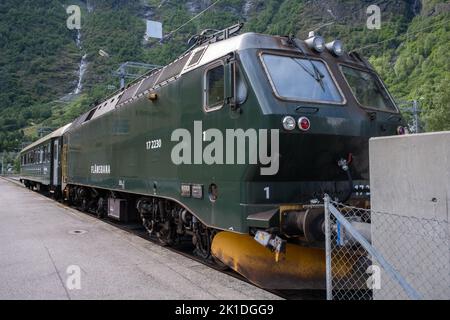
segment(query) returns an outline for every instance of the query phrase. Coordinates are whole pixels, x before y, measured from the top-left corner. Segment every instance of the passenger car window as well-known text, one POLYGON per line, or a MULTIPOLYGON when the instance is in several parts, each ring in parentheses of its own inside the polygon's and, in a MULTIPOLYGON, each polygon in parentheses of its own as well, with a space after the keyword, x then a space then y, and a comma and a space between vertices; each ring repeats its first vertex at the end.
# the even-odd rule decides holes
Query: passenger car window
POLYGON ((46 162, 49 163, 51 162, 51 145, 50 142, 47 146, 47 153, 46 162))
POLYGON ((218 109, 222 107, 224 102, 224 66, 220 65, 215 67, 208 70, 206 74, 205 85, 205 91, 206 95, 205 108, 207 110, 218 109))
POLYGON ((391 111, 397 111, 392 101, 377 76, 373 73, 350 67, 341 65, 340 67, 355 97, 361 106, 369 108, 391 111))
POLYGON ((275 92, 281 98, 299 101, 313 101, 339 104, 343 102, 343 98, 340 93, 326 66, 322 61, 314 60, 309 61, 305 58, 268 54, 263 54, 262 59, 268 76, 275 92))

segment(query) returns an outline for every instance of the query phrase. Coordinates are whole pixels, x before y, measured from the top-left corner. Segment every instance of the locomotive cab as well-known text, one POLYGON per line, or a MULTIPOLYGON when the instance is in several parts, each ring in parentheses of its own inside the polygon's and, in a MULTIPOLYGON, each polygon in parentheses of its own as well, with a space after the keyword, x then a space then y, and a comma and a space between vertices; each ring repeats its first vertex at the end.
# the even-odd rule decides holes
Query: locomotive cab
POLYGON ((249 99, 238 105, 240 124, 247 128, 260 128, 279 131, 278 145, 274 146, 271 140, 269 149, 279 155, 275 174, 262 175, 263 165, 247 166, 242 175, 240 204, 243 220, 243 225, 254 239, 225 232, 219 233, 214 239, 212 251, 216 257, 254 282, 266 287, 281 287, 292 288, 321 286, 323 278, 324 215, 322 202, 326 193, 337 201, 368 208, 370 201, 368 140, 372 137, 405 133, 403 120, 396 105, 383 83, 369 63, 357 54, 344 52, 341 43, 335 41, 325 45, 319 36, 312 35, 305 41, 284 37, 274 37, 252 34, 244 34, 241 48, 236 54, 239 65, 249 86, 249 99), (279 274, 275 284, 269 275, 279 274), (286 257, 280 261, 279 253, 285 253, 286 257))
MULTIPOLYGON (((404 123, 391 96, 371 66, 358 55, 344 52, 341 45, 337 55, 334 42, 319 50, 314 45, 315 41, 302 41, 285 37, 271 37, 245 33, 243 43, 259 40, 260 46, 256 48, 247 48, 237 51, 238 63, 250 88, 250 98, 243 103, 236 103, 241 117, 239 124, 245 128, 261 128, 269 130, 279 130, 279 146, 273 149, 279 152, 279 162, 275 174, 261 175, 263 165, 249 166, 245 169, 243 187, 246 192, 240 202, 246 205, 244 214, 251 225, 253 216, 257 225, 261 225, 260 213, 267 211, 268 206, 292 204, 316 204, 322 201, 324 194, 329 194, 332 198, 342 202, 351 202, 362 205, 370 199, 369 180, 368 141, 370 137, 397 134, 404 123)), ((267 218, 265 228, 274 227, 267 218)))

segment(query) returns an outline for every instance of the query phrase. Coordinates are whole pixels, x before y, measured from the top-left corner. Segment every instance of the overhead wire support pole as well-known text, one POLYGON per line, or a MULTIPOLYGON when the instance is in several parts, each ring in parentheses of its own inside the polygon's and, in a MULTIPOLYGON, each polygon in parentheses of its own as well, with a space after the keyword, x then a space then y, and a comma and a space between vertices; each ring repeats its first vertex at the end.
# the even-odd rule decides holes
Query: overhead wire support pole
POLYGON ((411 101, 400 101, 400 107, 401 111, 406 112, 412 114, 413 120, 412 129, 413 127, 414 133, 420 133, 421 131, 420 118, 420 114, 422 111, 420 107, 420 101, 416 99, 415 99, 411 101), (407 107, 402 107, 402 105, 407 105, 407 107))
POLYGON ((138 62, 127 61, 127 62, 121 64, 119 68, 113 73, 118 76, 119 76, 120 80, 120 89, 125 88, 125 79, 136 79, 149 72, 153 70, 161 68, 161 66, 157 65, 138 62), (138 72, 142 70, 144 72, 138 72))
POLYGON ((120 89, 124 88, 125 86, 125 69, 124 65, 121 65, 119 71, 120 69, 119 73, 120 79, 120 89))
POLYGON ((419 115, 420 110, 418 106, 418 102, 417 100, 413 100, 413 111, 414 119, 415 131, 416 133, 420 133, 419 115))
POLYGON ((332 277, 331 254, 331 242, 330 244, 331 239, 330 218, 329 206, 330 204, 330 197, 326 194, 324 198, 324 203, 325 225, 325 229, 326 263, 326 296, 327 300, 333 300, 332 283, 332 277))

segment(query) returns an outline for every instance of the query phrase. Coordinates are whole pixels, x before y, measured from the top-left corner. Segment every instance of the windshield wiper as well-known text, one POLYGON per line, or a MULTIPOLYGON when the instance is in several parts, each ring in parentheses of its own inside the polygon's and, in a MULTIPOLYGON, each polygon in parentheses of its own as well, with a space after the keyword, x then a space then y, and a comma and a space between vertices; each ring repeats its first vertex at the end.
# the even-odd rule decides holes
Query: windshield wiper
POLYGON ((312 77, 317 81, 320 82, 322 82, 323 75, 314 64, 312 64, 313 70, 314 71, 309 70, 302 62, 293 57, 290 58, 301 67, 312 77))
POLYGON ((324 76, 310 58, 303 50, 300 46, 299 47, 293 38, 289 38, 289 41, 298 49, 299 49, 302 54, 307 58, 310 63, 312 67, 313 71, 310 70, 299 61, 296 58, 290 57, 299 65, 312 77, 319 83, 323 91, 325 91, 325 88, 323 80, 324 76))
POLYGON ((310 60, 311 63, 315 72, 316 78, 314 79, 319 82, 321 86, 323 91, 325 91, 325 88, 323 80, 324 76, 317 67, 318 66, 314 65, 312 61, 310 60))

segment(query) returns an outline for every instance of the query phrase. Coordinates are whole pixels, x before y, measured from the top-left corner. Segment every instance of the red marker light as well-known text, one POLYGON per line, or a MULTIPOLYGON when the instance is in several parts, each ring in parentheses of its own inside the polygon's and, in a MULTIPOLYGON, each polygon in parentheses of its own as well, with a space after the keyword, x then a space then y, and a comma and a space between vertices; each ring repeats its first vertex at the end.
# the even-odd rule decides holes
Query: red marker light
POLYGON ((305 117, 301 117, 298 121, 298 125, 300 130, 305 131, 309 130, 310 128, 310 121, 309 119, 305 117))

